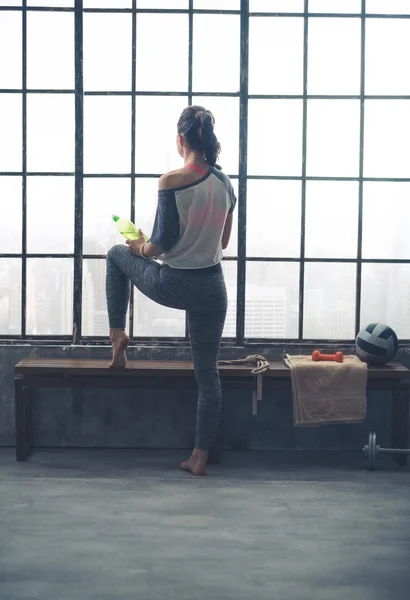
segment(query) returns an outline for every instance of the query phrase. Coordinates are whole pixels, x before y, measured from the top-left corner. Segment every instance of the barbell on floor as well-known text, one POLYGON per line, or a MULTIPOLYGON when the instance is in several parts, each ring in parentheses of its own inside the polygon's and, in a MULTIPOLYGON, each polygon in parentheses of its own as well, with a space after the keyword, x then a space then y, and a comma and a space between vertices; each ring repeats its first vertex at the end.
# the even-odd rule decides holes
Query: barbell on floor
POLYGON ((362 450, 365 455, 368 459, 368 467, 370 471, 374 469, 376 460, 379 455, 383 454, 388 455, 388 454, 393 455, 397 454, 410 455, 410 449, 383 448, 376 444, 376 432, 369 432, 369 440, 368 444, 364 446, 362 450))

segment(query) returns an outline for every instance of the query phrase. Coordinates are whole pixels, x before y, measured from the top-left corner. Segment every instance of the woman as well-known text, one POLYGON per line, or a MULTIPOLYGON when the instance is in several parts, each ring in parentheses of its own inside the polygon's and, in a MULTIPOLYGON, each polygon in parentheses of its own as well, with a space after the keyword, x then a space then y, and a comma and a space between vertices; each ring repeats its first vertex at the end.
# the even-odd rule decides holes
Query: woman
POLYGON ((154 301, 165 306, 186 311, 198 394, 197 421, 195 447, 189 459, 179 466, 195 475, 204 475, 208 453, 216 433, 221 407, 221 390, 217 362, 227 307, 226 289, 221 264, 222 250, 228 246, 232 225, 232 216, 236 200, 231 182, 216 163, 220 152, 220 145, 214 133, 214 119, 212 113, 199 106, 190 106, 183 111, 178 122, 177 149, 184 162, 184 167, 160 177, 157 210, 152 235, 149 242, 141 238, 114 247, 107 253, 107 268, 106 289, 112 351, 111 368, 126 367, 126 348, 130 340, 125 331, 126 314, 130 295, 130 281, 144 294, 154 301), (163 265, 148 259, 159 256, 163 265))

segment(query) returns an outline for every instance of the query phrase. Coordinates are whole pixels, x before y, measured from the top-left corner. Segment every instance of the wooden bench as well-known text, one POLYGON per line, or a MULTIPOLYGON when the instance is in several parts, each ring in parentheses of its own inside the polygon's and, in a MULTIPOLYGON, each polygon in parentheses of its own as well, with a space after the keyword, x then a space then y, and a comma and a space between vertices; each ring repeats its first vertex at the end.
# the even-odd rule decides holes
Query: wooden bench
MULTIPOLYGON (((132 388, 147 389, 171 387, 175 389, 196 388, 192 363, 184 361, 129 361, 127 368, 119 370, 108 369, 108 361, 103 360, 73 359, 46 359, 37 358, 23 360, 16 365, 15 392, 16 455, 17 461, 24 461, 29 455, 33 446, 32 417, 32 392, 34 388, 42 387, 71 388, 77 387, 86 388, 132 388)), ((375 390, 392 392, 391 423, 391 440, 393 448, 408 448, 410 371, 401 364, 393 363, 382 367, 370 367, 368 371, 368 390, 375 390)), ((220 365, 220 374, 223 387, 235 387, 255 389, 255 377, 251 373, 251 367, 243 365, 220 365)), ((290 370, 281 362, 271 362, 271 369, 264 374, 264 389, 290 389, 290 370)), ((216 441, 210 457, 211 462, 218 462, 218 449, 216 441)), ((407 456, 395 456, 396 462, 403 466, 407 464, 407 456)))

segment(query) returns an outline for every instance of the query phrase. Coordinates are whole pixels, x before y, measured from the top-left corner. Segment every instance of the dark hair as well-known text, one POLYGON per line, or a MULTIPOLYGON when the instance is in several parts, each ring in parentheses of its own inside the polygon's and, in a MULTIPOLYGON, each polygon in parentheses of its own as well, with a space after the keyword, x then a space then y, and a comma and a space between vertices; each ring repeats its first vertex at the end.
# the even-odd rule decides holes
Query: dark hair
POLYGON ((219 169, 222 168, 216 164, 221 150, 221 146, 214 132, 214 126, 215 120, 212 113, 201 106, 190 106, 184 109, 178 121, 177 128, 178 133, 183 135, 188 145, 194 150, 198 152, 203 152, 209 165, 214 166, 219 169))

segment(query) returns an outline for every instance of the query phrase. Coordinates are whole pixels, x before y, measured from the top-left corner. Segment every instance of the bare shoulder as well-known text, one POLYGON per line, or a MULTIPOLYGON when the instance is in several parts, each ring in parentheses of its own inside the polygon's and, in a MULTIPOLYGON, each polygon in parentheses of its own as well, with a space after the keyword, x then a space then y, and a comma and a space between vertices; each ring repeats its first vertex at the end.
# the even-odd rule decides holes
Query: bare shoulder
POLYGON ((159 180, 159 190, 162 190, 176 188, 184 185, 186 181, 186 169, 179 169, 162 175, 159 180))
POLYGON ((173 189, 182 187, 193 183, 198 180, 202 175, 195 171, 186 167, 185 167, 172 171, 161 176, 159 180, 159 190, 173 189))

